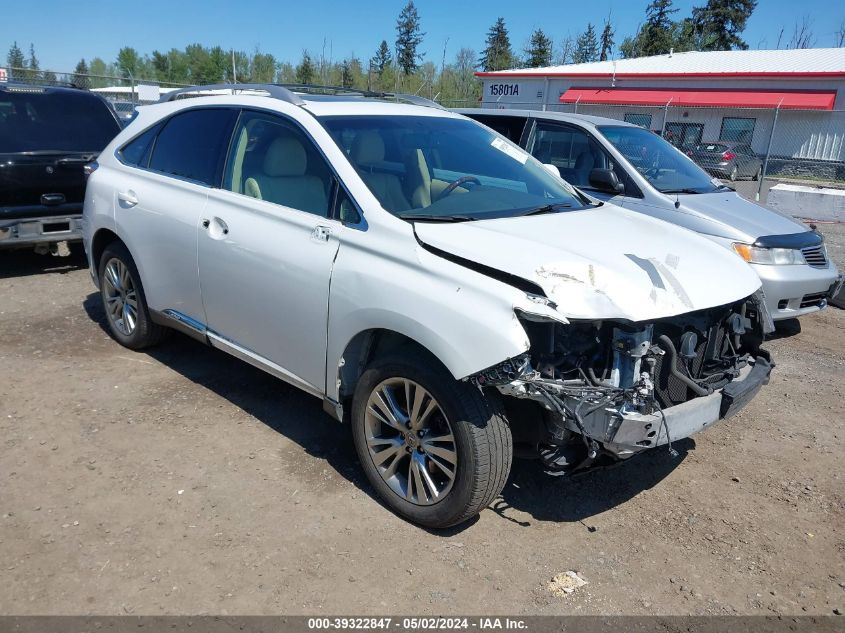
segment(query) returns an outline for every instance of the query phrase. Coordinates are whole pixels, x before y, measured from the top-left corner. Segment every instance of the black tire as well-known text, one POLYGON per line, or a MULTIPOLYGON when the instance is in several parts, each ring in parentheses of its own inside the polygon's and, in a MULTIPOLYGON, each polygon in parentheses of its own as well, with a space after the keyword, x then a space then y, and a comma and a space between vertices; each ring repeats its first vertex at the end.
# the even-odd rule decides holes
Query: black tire
POLYGON ((395 512, 402 517, 427 528, 445 528, 459 524, 474 517, 501 492, 509 475, 513 454, 511 433, 497 392, 484 393, 469 383, 455 381, 441 364, 427 354, 410 352, 407 356, 397 356, 376 360, 365 371, 358 382, 353 396, 351 416, 352 432, 356 450, 366 476, 382 500, 395 512), (367 445, 365 412, 370 395, 384 381, 394 378, 408 379, 423 387, 439 404, 454 437, 457 463, 451 486, 442 499, 430 505, 418 505, 402 497, 389 486, 376 467, 367 445))
POLYGON ((137 268, 126 246, 122 242, 116 241, 108 245, 103 252, 98 267, 98 274, 103 305, 110 334, 117 341, 125 347, 136 350, 146 348, 157 344, 168 334, 168 329, 153 322, 150 316, 143 288, 137 268), (134 327, 128 332, 122 331, 118 322, 110 312, 107 297, 106 267, 115 260, 124 265, 134 287, 137 307, 134 327))
POLYGON ((762 175, 762 167, 760 167, 755 173, 753 177, 753 181, 759 181, 762 175))

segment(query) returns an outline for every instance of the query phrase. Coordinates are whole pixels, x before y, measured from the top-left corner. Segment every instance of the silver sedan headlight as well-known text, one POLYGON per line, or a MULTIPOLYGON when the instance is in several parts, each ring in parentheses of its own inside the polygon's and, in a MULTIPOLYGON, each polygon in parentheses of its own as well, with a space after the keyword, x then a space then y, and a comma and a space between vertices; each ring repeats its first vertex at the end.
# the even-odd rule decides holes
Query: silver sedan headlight
POLYGON ((796 249, 780 248, 772 248, 760 247, 742 243, 733 243, 733 247, 736 253, 748 263, 771 265, 797 265, 806 263, 802 252, 796 249))

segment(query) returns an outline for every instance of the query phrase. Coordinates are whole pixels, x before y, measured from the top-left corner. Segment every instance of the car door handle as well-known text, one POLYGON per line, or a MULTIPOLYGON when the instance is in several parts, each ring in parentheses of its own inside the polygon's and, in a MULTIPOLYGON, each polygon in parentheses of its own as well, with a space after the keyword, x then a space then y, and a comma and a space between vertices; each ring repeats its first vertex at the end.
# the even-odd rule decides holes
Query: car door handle
POLYGON ((328 242, 331 234, 331 229, 329 226, 319 225, 314 228, 314 229, 311 235, 312 239, 322 242, 328 242))
POLYGON ((125 206, 131 207, 137 205, 139 201, 134 191, 129 190, 127 191, 118 193, 118 200, 126 205, 125 206))
POLYGON ((207 229, 209 236, 213 239, 220 240, 229 234, 229 228, 225 221, 218 217, 214 217, 213 219, 203 219, 202 224, 203 228, 207 229))

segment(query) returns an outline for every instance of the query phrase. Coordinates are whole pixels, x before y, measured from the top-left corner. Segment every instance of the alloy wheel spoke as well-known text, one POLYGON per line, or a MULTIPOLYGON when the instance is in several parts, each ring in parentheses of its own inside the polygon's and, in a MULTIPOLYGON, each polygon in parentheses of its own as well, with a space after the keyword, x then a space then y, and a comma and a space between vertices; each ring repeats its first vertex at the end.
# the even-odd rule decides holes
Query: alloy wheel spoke
POLYGON ((416 459, 417 463, 417 469, 420 475, 422 482, 429 492, 429 498, 436 499, 439 497, 440 493, 439 489, 427 467, 424 458, 416 459))
POLYGON ((428 392, 419 385, 416 385, 410 389, 413 393, 408 401, 410 422, 413 429, 419 429, 422 421, 420 417, 420 411, 424 402, 429 399, 429 409, 434 403, 433 399, 429 396, 428 392))
POLYGON ((379 394, 374 394, 376 397, 375 403, 370 403, 368 407, 367 411, 380 422, 389 427, 400 432, 405 432, 405 427, 398 422, 389 411, 389 406, 379 402, 380 398, 379 394))
POLYGON ((119 277, 118 272, 114 263, 109 263, 106 268, 105 273, 106 280, 107 280, 113 289, 118 290, 120 289, 120 281, 119 277))
POLYGON ((376 466, 380 466, 389 459, 397 455, 397 453, 404 452, 404 448, 402 444, 398 443, 390 447, 376 452, 375 451, 371 452, 373 460, 376 466))
POLYGON ((457 454, 454 450, 430 444, 423 443, 423 446, 426 453, 440 458, 454 467, 457 463, 457 454))

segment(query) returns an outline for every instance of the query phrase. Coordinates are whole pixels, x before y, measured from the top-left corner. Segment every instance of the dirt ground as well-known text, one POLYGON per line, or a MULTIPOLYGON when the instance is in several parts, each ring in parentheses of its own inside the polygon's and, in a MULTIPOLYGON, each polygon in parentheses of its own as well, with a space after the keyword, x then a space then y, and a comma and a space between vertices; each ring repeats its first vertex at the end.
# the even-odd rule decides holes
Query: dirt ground
MULTIPOLYGON (((678 444, 679 458, 660 448, 619 467, 570 480, 549 478, 531 462, 517 462, 502 496, 474 522, 446 533, 427 532, 400 520, 379 504, 358 469, 348 429, 323 414, 318 401, 232 358, 178 335, 149 353, 133 353, 118 346, 104 332, 104 316, 82 260, 0 252, 0 614, 458 614, 828 614, 845 608, 845 405, 845 312, 834 308, 785 325, 768 345, 778 363, 771 384, 737 417, 678 444), (548 585, 555 575, 575 570, 587 583, 568 595, 548 585)), ((845 226, 823 226, 841 268, 845 268, 845 226)))

